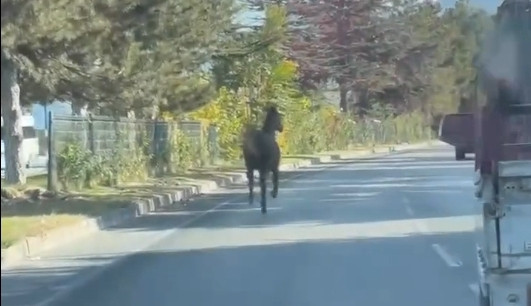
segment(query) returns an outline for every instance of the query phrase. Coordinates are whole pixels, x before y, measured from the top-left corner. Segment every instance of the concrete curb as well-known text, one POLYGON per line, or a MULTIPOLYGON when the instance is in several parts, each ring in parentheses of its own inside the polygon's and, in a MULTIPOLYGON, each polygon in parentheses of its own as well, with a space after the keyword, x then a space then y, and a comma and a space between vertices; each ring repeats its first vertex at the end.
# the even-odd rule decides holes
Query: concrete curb
POLYGON ((96 218, 88 218, 80 222, 70 226, 63 227, 47 232, 42 235, 33 237, 27 237, 6 249, 2 249, 1 260, 1 269, 3 270, 26 258, 30 258, 41 252, 67 243, 83 237, 92 233, 130 221, 137 217, 151 213, 161 207, 172 205, 186 201, 194 196, 209 192, 218 188, 241 182, 246 180, 246 175, 237 173, 232 173, 217 177, 213 180, 203 181, 200 184, 178 187, 179 189, 172 193, 156 194, 151 198, 147 199, 139 199, 132 201, 130 207, 118 209, 96 218))
MULTIPOLYGON (((89 218, 71 226, 55 229, 37 237, 28 237, 6 249, 2 249, 1 260, 1 270, 6 269, 24 259, 33 257, 40 252, 62 245, 90 234, 132 220, 137 217, 151 213, 161 207, 172 205, 188 200, 192 197, 234 184, 241 183, 247 180, 245 173, 234 173, 218 175, 214 180, 205 181, 198 185, 182 187, 173 193, 155 194, 151 199, 139 199, 132 202, 130 207, 116 210, 97 218, 89 218)), ((390 147, 385 147, 338 154, 331 154, 299 161, 295 163, 280 165, 280 171, 287 171, 318 164, 330 163, 335 160, 360 158, 376 154, 383 154, 431 146, 433 142, 426 142, 412 145, 406 144, 390 147)))

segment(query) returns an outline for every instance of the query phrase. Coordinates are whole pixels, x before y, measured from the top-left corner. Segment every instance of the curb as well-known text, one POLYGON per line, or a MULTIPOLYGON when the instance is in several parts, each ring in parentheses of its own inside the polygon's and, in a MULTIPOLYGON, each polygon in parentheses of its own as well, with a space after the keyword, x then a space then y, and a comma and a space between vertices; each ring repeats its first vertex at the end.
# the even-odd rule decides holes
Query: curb
POLYGON ((210 191, 246 180, 246 175, 237 173, 231 173, 220 176, 216 176, 214 180, 204 181, 195 185, 176 187, 180 189, 171 193, 155 194, 149 199, 142 199, 132 200, 130 207, 117 209, 97 218, 88 218, 78 223, 49 231, 39 236, 27 237, 6 249, 2 249, 1 260, 1 271, 15 264, 24 259, 33 257, 40 252, 62 245, 90 234, 111 227, 116 226, 144 215, 151 213, 159 208, 184 202, 193 197, 210 191))
MULTIPOLYGON (((159 208, 186 201, 194 196, 213 191, 219 188, 247 181, 245 173, 234 172, 217 176, 212 180, 205 181, 197 185, 187 186, 171 193, 156 194, 150 199, 133 200, 130 207, 118 209, 107 214, 96 218, 89 218, 73 225, 56 229, 35 237, 27 237, 6 249, 2 249, 1 260, 1 270, 6 269, 20 261, 33 257, 40 252, 62 245, 92 233, 130 221, 138 217, 151 213, 159 208)), ((383 154, 425 147, 433 145, 433 141, 416 144, 407 144, 356 151, 351 153, 329 154, 303 160, 294 163, 280 165, 280 171, 287 171, 319 164, 325 164, 337 160, 365 157, 375 154, 383 154)))

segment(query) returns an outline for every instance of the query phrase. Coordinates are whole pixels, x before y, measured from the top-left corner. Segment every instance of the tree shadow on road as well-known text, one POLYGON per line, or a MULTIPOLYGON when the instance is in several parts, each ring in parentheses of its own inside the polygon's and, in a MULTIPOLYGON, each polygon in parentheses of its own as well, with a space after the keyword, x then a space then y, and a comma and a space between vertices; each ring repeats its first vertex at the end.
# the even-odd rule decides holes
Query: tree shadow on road
MULTIPOLYGON (((283 305, 372 305, 445 306, 449 303, 456 306, 470 305, 474 296, 462 282, 455 282, 455 275, 438 256, 424 236, 412 233, 408 235, 367 239, 362 237, 355 239, 270 239, 258 238, 247 241, 227 241, 209 245, 199 245, 191 249, 180 249, 169 246, 152 251, 134 254, 103 270, 100 264, 101 257, 94 258, 94 264, 90 264, 91 258, 78 259, 84 263, 81 269, 73 259, 71 266, 21 271, 17 273, 2 273, 2 303, 13 306, 32 305, 53 294, 69 289, 68 284, 80 283, 80 278, 64 278, 61 282, 57 276, 66 273, 74 275, 97 273, 94 277, 52 305, 96 305, 100 306, 119 305, 152 306, 181 305, 254 305, 258 306, 283 305), (24 283, 26 287, 16 286, 24 283)), ((446 234, 432 233, 429 240, 466 244, 468 237, 462 233, 446 234)), ((473 270, 467 270, 466 276, 473 277, 473 270)), ((474 251, 470 245, 470 255, 474 251)))

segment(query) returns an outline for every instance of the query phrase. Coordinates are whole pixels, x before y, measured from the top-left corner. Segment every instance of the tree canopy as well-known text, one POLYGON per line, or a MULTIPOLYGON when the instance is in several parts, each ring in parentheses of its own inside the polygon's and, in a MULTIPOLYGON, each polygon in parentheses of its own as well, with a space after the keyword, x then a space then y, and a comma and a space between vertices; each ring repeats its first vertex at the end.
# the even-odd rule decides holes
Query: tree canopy
POLYGON ((338 105, 342 110, 359 116, 374 115, 376 110, 386 110, 385 115, 422 110, 427 121, 445 113, 469 108, 475 73, 473 61, 480 48, 483 36, 492 24, 492 19, 486 12, 470 7, 467 0, 458 0, 454 8, 442 9, 438 4, 413 0, 329 0, 317 1, 295 0, 248 0, 248 8, 262 13, 266 22, 251 26, 238 23, 235 17, 244 8, 233 0, 83 0, 40 1, 18 0, 2 0, 2 114, 6 127, 7 160, 6 178, 11 182, 24 181, 19 158, 22 131, 20 125, 21 105, 56 100, 71 101, 75 110, 86 106, 91 113, 121 116, 132 112, 136 117, 157 118, 163 112, 177 115, 200 108, 230 91, 246 97, 251 117, 256 116, 258 107, 276 101, 287 107, 309 107, 300 97, 310 95, 314 106, 323 100, 323 84, 337 83, 338 105))

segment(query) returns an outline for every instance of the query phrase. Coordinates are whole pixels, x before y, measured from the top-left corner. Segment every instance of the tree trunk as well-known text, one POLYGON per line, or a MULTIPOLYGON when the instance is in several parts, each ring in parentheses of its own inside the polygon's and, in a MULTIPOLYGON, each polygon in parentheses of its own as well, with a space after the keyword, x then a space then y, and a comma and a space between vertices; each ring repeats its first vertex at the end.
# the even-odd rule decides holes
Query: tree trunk
MULTIPOLYGON (((339 8, 340 14, 336 20, 337 24, 337 43, 341 46, 345 46, 347 43, 347 38, 346 25, 344 13, 346 4, 344 0, 342 0, 337 3, 337 7, 339 8)), ((348 99, 347 97, 349 89, 346 84, 346 80, 344 75, 340 76, 338 81, 340 93, 340 111, 347 113, 348 111, 348 99)), ((344 57, 341 61, 343 65, 347 66, 349 65, 348 58, 344 57)))
POLYGON ((367 88, 359 88, 357 91, 357 112, 359 116, 364 116, 368 114, 371 109, 371 106, 369 102, 369 93, 367 88))
POLYGON ((5 148, 5 178, 7 183, 14 184, 26 184, 26 177, 24 171, 22 145, 23 138, 22 119, 22 112, 20 102, 20 88, 18 83, 17 72, 15 65, 12 61, 6 58, 2 51, 1 70, 1 100, 4 135, 3 139, 5 148))
POLYGON ((339 105, 342 112, 347 112, 348 110, 347 99, 348 89, 344 82, 342 82, 339 84, 340 96, 340 103, 339 105))
POLYGON ((137 140, 137 131, 138 131, 145 126, 136 123, 136 115, 134 110, 131 110, 127 112, 127 117, 130 121, 127 123, 128 143, 128 148, 131 149, 141 148, 140 144, 137 140))

